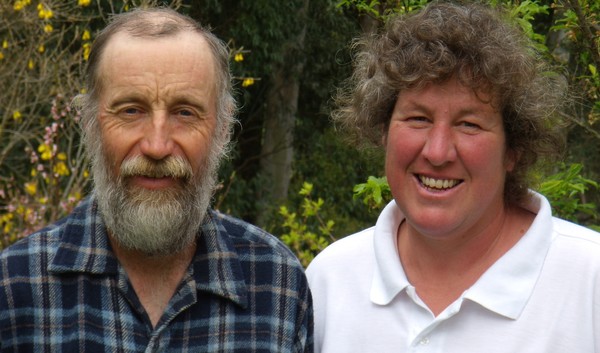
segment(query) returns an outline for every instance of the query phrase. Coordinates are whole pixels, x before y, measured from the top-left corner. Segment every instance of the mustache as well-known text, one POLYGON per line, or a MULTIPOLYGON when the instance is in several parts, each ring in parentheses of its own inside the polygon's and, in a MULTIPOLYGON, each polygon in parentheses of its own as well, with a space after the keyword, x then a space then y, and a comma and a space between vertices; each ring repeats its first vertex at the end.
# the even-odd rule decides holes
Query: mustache
POLYGON ((120 167, 121 177, 142 176, 156 178, 168 177, 177 178, 188 180, 193 177, 193 173, 191 165, 181 156, 171 156, 159 161, 153 160, 143 156, 135 156, 124 161, 120 167))

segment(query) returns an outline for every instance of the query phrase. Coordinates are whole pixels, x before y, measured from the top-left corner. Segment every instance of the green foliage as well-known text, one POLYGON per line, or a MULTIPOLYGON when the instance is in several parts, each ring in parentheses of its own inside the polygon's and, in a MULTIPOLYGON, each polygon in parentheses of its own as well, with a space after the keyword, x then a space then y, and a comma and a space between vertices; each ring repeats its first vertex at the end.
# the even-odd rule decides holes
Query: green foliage
POLYGON ((536 16, 541 15, 548 15, 549 6, 541 4, 537 1, 526 0, 509 7, 510 16, 514 19, 528 37, 532 39, 537 46, 537 48, 543 52, 547 51, 547 48, 545 44, 546 38, 543 34, 537 33, 534 30, 534 24, 536 16))
POLYGON ((380 1, 376 0, 340 0, 337 5, 337 7, 355 9, 358 13, 370 16, 384 23, 391 17, 401 13, 409 13, 417 10, 425 6, 430 0, 405 0, 401 1, 393 0, 384 0, 380 1))
POLYGON ((338 3, 337 7, 347 7, 354 6, 360 13, 364 13, 376 17, 380 17, 380 13, 377 7, 382 3, 377 0, 343 0, 338 3))
POLYGON ((304 197, 300 210, 292 212, 285 206, 280 206, 279 213, 283 219, 283 226, 286 230, 286 233, 282 234, 280 239, 295 252, 302 264, 306 267, 312 260, 315 256, 335 239, 332 234, 334 221, 322 219, 319 213, 325 201, 318 197, 315 201, 311 196, 313 185, 307 182, 305 182, 298 194, 304 197))
POLYGON ((354 190, 354 199, 362 198, 363 203, 368 206, 369 209, 374 210, 380 210, 388 202, 392 199, 390 188, 388 183, 386 177, 379 177, 369 176, 367 182, 355 185, 354 190))
POLYGON ((546 178, 541 184, 539 188, 539 192, 547 197, 551 203, 554 215, 561 218, 577 222, 582 214, 590 217, 593 221, 597 221, 596 205, 589 202, 585 202, 585 193, 591 188, 598 189, 598 183, 592 180, 585 178, 581 173, 583 165, 575 163, 570 165, 561 164, 558 172, 546 178))
POLYGON ((551 26, 551 31, 566 33, 565 40, 571 52, 571 59, 563 64, 568 65, 572 80, 577 89, 581 91, 584 104, 589 104, 582 113, 588 119, 578 122, 591 131, 595 123, 600 120, 600 79, 597 69, 600 65, 600 16, 600 1, 573 0, 554 3, 555 13, 560 14, 551 26))

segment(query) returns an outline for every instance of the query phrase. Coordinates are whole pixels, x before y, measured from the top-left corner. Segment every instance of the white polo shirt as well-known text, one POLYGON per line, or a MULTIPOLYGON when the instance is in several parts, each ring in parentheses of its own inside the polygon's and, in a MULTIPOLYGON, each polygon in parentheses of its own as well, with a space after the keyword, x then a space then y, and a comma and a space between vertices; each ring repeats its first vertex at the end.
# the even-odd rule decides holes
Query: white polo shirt
POLYGON ((542 353, 554 352, 575 353, 600 352, 600 234, 572 223, 552 217, 549 202, 542 196, 534 193, 532 202, 526 208, 537 215, 531 227, 518 243, 481 276, 479 280, 436 318, 419 298, 413 286, 408 282, 396 250, 396 231, 404 217, 393 200, 382 212, 375 226, 335 242, 316 257, 307 270, 314 302, 315 326, 315 347, 317 353, 377 353, 396 352, 491 353, 497 352, 542 353))

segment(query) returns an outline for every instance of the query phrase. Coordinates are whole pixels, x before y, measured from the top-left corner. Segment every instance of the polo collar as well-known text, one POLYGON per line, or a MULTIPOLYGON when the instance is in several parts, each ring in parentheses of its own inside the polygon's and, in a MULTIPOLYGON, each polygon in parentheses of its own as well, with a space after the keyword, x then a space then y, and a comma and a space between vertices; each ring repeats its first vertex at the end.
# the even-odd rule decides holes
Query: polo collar
MULTIPOLYGON (((544 261, 552 241, 552 217, 550 205, 546 198, 532 191, 529 203, 522 205, 525 209, 537 214, 530 228, 516 244, 484 273, 475 284, 464 293, 461 299, 465 299, 475 302, 491 311, 512 319, 517 319, 524 309, 532 293, 541 272, 544 261)), ((384 209, 379 217, 374 230, 374 247, 376 262, 370 297, 372 302, 379 305, 388 305, 402 291, 411 286, 404 271, 397 252, 396 230, 405 217, 393 200, 384 209)))
POLYGON ((393 300, 396 295, 410 285, 399 258, 397 243, 397 229, 405 218, 393 199, 382 211, 375 225, 373 241, 376 263, 370 296, 372 302, 379 305, 387 305, 393 300))

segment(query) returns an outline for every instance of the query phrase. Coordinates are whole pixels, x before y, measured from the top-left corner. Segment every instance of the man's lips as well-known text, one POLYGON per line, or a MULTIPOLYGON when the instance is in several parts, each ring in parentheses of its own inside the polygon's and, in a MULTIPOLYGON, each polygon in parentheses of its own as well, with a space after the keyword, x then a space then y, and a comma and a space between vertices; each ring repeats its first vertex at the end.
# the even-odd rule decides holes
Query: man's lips
POLYGON ((152 177, 139 175, 129 177, 130 180, 130 184, 148 189, 160 189, 170 187, 178 183, 178 179, 171 177, 152 177))

